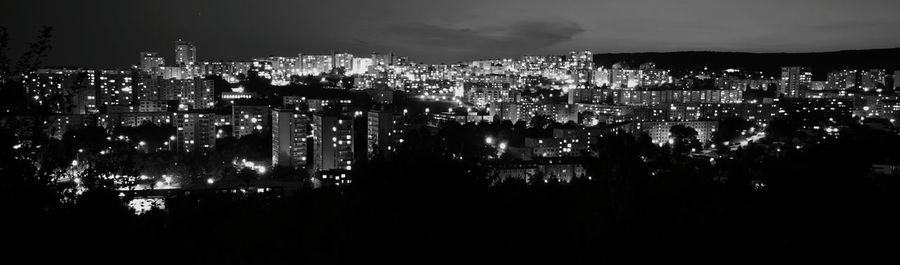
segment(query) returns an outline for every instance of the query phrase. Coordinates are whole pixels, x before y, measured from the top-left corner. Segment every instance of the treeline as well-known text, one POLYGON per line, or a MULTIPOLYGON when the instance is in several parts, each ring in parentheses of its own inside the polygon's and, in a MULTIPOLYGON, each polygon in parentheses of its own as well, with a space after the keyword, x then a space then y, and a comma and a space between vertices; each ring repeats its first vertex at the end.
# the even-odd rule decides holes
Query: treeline
POLYGON ((735 152, 732 158, 711 162, 666 151, 643 138, 624 134, 605 136, 597 145, 600 155, 583 157, 591 179, 579 178, 570 183, 510 181, 493 186, 489 174, 474 161, 452 158, 446 154, 457 152, 482 153, 465 139, 486 129, 473 126, 458 128, 458 134, 414 134, 407 139, 412 142, 390 159, 354 165, 354 183, 347 187, 302 190, 294 195, 268 196, 195 193, 170 199, 166 208, 135 217, 126 208, 116 193, 98 188, 85 193, 70 207, 42 213, 7 212, 23 235, 15 246, 30 251, 53 251, 55 257, 101 261, 126 260, 213 264, 226 263, 326 263, 349 264, 417 263, 471 263, 516 264, 522 263, 631 264, 788 264, 822 262, 881 264, 897 262, 895 237, 900 236, 896 209, 898 177, 869 174, 871 165, 900 147, 897 136, 860 127, 846 130, 843 137, 804 149, 786 148, 776 155, 763 146, 753 145, 735 152))

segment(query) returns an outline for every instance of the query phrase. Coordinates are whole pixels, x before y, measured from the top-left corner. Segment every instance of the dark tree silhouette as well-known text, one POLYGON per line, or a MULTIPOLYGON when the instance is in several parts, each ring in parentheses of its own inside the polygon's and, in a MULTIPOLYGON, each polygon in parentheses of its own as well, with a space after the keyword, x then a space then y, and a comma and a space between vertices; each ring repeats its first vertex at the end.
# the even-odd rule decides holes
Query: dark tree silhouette
POLYGON ((671 127, 670 131, 672 142, 672 147, 673 153, 678 154, 684 154, 689 152, 693 149, 701 148, 701 144, 698 139, 698 132, 694 128, 684 125, 678 124, 671 127))
POLYGON ((249 184, 256 180, 257 180, 258 176, 257 172, 254 170, 250 168, 242 168, 237 172, 236 177, 247 184, 249 184))

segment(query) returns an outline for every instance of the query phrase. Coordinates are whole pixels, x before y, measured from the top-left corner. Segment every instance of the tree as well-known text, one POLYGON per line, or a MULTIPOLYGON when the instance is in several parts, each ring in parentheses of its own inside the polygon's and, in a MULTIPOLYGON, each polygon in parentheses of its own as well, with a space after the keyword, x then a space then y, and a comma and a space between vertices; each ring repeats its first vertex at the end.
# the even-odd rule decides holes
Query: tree
POLYGON ((243 168, 237 172, 236 177, 240 180, 244 181, 248 185, 254 181, 258 178, 258 175, 256 171, 250 168, 243 168))
POLYGON ((519 134, 524 133, 527 129, 527 122, 522 120, 518 120, 514 125, 514 130, 519 134))
POLYGON ((171 136, 175 135, 176 130, 171 124, 159 125, 150 122, 146 122, 137 127, 121 126, 116 127, 113 131, 113 136, 118 136, 120 135, 128 137, 133 143, 138 143, 143 142, 150 150, 154 150, 165 147, 165 143, 168 142, 171 136))
POLYGON ((584 111, 586 112, 579 113, 579 119, 583 125, 587 126, 591 126, 595 125, 599 123, 599 120, 596 114, 592 111, 584 111))
POLYGON ((16 69, 17 73, 27 73, 37 69, 43 62, 42 60, 47 56, 47 54, 52 47, 50 43, 53 28, 45 25, 40 31, 37 40, 29 45, 29 49, 21 56, 16 69))
POLYGON ((750 129, 753 124, 739 117, 730 117, 721 120, 718 127, 717 131, 713 134, 713 140, 715 143, 719 143, 727 141, 733 141, 737 137, 741 135, 743 131, 750 129))
POLYGON ((10 73, 8 52, 9 46, 9 39, 8 28, 0 26, 0 85, 4 84, 9 78, 10 73))
POLYGON ((671 127, 670 131, 672 142, 672 149, 673 153, 678 154, 684 154, 689 152, 693 149, 702 147, 698 139, 698 133, 694 128, 679 124, 671 127))
POLYGON ((615 104, 615 99, 612 95, 608 95, 603 101, 604 104, 611 105, 615 104))
MULTIPOLYGON (((52 27, 45 26, 40 31, 36 41, 29 45, 29 49, 20 56, 15 68, 11 67, 10 57, 8 53, 9 42, 10 38, 6 27, 0 27, 0 106, 2 113, 20 113, 25 112, 29 102, 33 102, 27 99, 25 88, 20 81, 24 74, 29 73, 37 69, 42 63, 43 58, 45 58, 51 47, 50 43, 52 35, 52 27)), ((43 114, 41 110, 40 106, 29 106, 35 108, 27 112, 34 114, 43 114)))
POLYGON ((23 74, 33 71, 39 67, 50 48, 52 27, 44 27, 40 30, 37 40, 29 45, 28 50, 20 56, 15 68, 11 66, 9 48, 10 38, 6 27, 0 27, 0 114, 5 122, 0 123, 0 141, 4 149, 0 158, 0 207, 10 210, 9 216, 14 216, 26 223, 60 208, 70 200, 65 200, 63 196, 69 184, 56 181, 58 175, 57 166, 61 164, 58 150, 59 144, 47 136, 48 123, 43 109, 38 106, 29 106, 25 89, 21 81, 23 74))
POLYGON ((308 175, 305 170, 298 170, 297 168, 290 166, 278 166, 273 169, 272 176, 273 178, 283 180, 303 180, 308 178, 308 175))
POLYGON ((548 126, 554 122, 554 120, 549 115, 543 114, 539 114, 532 117, 530 123, 531 127, 534 128, 540 129, 544 129, 548 126))

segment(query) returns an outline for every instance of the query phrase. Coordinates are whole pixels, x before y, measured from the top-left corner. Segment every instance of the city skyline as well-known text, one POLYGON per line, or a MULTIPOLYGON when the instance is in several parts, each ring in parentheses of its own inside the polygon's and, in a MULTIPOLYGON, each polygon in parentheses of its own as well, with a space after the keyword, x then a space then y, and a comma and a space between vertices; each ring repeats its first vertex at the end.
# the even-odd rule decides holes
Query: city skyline
POLYGON ((898 264, 896 240, 899 236, 900 162, 900 46, 900 35, 893 34, 900 2, 866 1, 559 0, 363 1, 263 1, 78 1, 36 0, 0 6, 0 210, 9 222, 12 260, 80 262, 238 264, 300 263, 305 264, 793 264, 797 263, 898 264))
POLYGON ((9 27, 13 39, 22 41, 12 49, 17 52, 41 25, 55 26, 55 48, 46 60, 49 65, 77 65, 112 68, 130 65, 135 51, 157 51, 170 60, 169 49, 172 40, 181 39, 190 40, 203 49, 198 52, 198 60, 241 60, 272 55, 287 56, 303 53, 349 52, 356 54, 375 52, 396 52, 427 63, 454 63, 460 61, 527 55, 557 54, 570 50, 589 50, 597 53, 695 51, 776 52, 811 52, 898 47, 900 37, 888 33, 900 20, 890 12, 898 7, 894 1, 860 1, 851 5, 838 1, 792 1, 788 3, 773 1, 696 1, 673 3, 669 1, 574 1, 558 4, 542 1, 459 1, 426 4, 403 0, 372 3, 354 0, 323 3, 297 3, 290 1, 275 1, 260 5, 241 2, 179 2, 125 3, 102 1, 89 4, 52 1, 15 2, 1 12, 0 23, 9 27), (53 5, 61 8, 37 11, 36 5, 53 5))

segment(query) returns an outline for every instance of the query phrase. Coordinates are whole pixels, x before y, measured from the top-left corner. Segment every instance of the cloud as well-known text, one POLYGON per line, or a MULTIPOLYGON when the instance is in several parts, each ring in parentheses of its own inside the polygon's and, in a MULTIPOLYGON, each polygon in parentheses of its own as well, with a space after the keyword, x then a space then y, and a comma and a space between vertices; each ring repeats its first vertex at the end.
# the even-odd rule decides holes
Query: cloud
POLYGON ((626 52, 718 49, 723 50, 768 52, 789 51, 814 51, 898 46, 900 35, 892 33, 900 22, 896 11, 900 5, 899 0, 866 0, 851 4, 837 0, 688 0, 676 1, 654 0, 456 0, 450 1, 406 0, 340 0, 318 1, 276 0, 166 0, 144 1, 101 0, 83 1, 59 0, 6 0, 0 7, 0 24, 9 27, 15 51, 24 50, 42 24, 55 26, 52 51, 47 64, 101 67, 124 67, 136 63, 135 54, 140 51, 157 51, 169 57, 173 56, 172 41, 179 38, 191 40, 200 47, 199 57, 204 60, 232 59, 240 60, 269 55, 294 56, 299 53, 327 53, 331 51, 346 51, 362 55, 374 52, 394 52, 422 62, 454 62, 471 59, 507 57, 525 54, 556 54, 570 50, 592 50, 596 52, 626 52))
POLYGON ((517 53, 543 50, 571 39, 585 30, 580 25, 569 21, 553 21, 533 20, 531 21, 524 21, 501 27, 487 27, 475 29, 469 28, 454 28, 422 23, 394 26, 385 31, 387 41, 412 48, 425 49, 440 49, 444 51, 470 53, 517 53))

